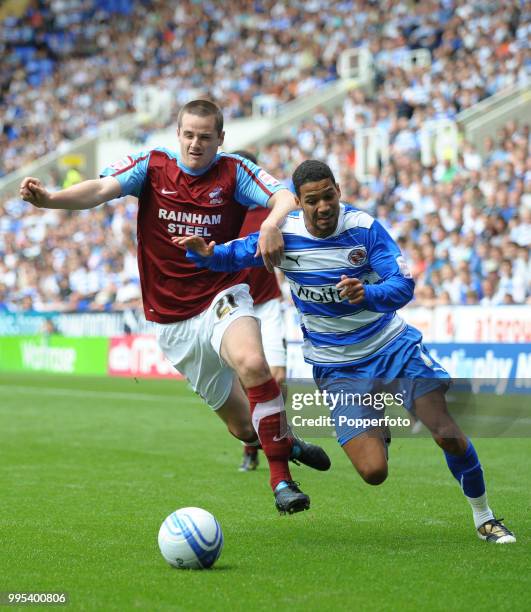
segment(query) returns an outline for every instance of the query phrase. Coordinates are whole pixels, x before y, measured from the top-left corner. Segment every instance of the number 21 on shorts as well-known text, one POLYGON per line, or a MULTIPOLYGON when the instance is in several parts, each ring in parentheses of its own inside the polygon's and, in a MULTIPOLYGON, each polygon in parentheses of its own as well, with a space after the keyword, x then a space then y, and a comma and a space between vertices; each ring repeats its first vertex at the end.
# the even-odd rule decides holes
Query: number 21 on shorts
POLYGON ((215 307, 215 313, 218 319, 220 320, 224 318, 237 308, 237 303, 235 299, 233 294, 229 293, 221 298, 218 302, 215 307))

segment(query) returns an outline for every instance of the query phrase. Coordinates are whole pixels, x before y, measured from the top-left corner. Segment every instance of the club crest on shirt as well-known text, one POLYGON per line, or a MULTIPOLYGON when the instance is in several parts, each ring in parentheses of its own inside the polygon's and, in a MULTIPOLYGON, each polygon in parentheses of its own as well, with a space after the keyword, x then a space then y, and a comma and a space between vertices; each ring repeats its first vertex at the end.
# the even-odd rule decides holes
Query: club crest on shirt
POLYGON ((127 156, 123 158, 113 163, 109 166, 115 170, 123 170, 133 164, 133 160, 131 156, 127 156))
POLYGON ((280 185, 280 182, 267 172, 265 170, 261 169, 258 173, 258 179, 262 181, 265 185, 274 187, 280 185))
POLYGON ((367 251, 365 247, 361 245, 358 245, 351 250, 348 255, 348 260, 350 264, 356 267, 361 266, 366 263, 367 259, 367 251))
POLYGON ((218 186, 209 193, 210 202, 208 202, 212 205, 215 205, 223 203, 222 192, 222 187, 218 186))

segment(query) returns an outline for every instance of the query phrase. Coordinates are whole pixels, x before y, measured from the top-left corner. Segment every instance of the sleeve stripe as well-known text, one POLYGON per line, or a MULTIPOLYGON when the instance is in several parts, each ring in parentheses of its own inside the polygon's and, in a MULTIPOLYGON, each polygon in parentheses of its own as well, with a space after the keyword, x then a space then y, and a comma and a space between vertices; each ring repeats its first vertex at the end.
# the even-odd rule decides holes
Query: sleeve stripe
POLYGON ((258 179, 250 169, 241 161, 239 163, 244 169, 247 173, 264 192, 270 197, 274 194, 272 192, 260 181, 258 179))
POLYGON ((140 157, 133 161, 133 163, 126 167, 122 169, 117 171, 109 176, 113 176, 114 177, 124 172, 128 171, 132 168, 138 163, 144 160, 149 157, 149 153, 147 155, 140 157))

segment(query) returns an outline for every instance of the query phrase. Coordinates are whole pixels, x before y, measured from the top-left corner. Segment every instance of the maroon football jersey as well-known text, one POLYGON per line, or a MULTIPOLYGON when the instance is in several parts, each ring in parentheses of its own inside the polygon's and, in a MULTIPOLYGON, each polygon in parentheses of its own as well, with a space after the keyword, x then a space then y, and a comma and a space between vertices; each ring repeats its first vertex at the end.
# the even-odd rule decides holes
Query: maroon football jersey
POLYGON ((269 197, 284 186, 260 168, 247 160, 219 153, 210 168, 201 174, 186 171, 180 166, 176 155, 165 149, 155 149, 149 152, 128 157, 104 170, 100 176, 114 176, 122 184, 122 195, 130 194, 139 196, 137 227, 138 245, 138 261, 144 308, 146 319, 161 323, 169 323, 188 319, 200 313, 208 307, 217 293, 238 283, 245 282, 246 272, 222 273, 198 268, 185 257, 186 249, 171 242, 174 237, 193 235, 203 236, 207 243, 213 240, 219 244, 238 238, 248 205, 266 205, 269 197))
MULTIPOLYGON (((245 269, 246 276, 244 282, 248 283, 250 287, 250 293, 256 306, 275 298, 281 297, 281 293, 275 273, 269 273, 265 267, 254 267, 245 269)), ((248 210, 244 220, 243 225, 240 231, 240 237, 244 237, 252 233, 260 230, 261 224, 269 214, 269 210, 262 207, 258 207, 253 209, 248 210)))

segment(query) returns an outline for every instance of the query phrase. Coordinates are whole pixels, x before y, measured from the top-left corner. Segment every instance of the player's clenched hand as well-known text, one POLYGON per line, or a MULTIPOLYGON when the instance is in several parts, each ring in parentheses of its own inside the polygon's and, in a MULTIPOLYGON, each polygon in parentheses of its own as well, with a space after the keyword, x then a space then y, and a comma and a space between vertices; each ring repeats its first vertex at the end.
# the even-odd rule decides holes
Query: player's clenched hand
POLYGON ((174 237, 171 239, 173 243, 178 245, 183 246, 187 249, 196 253, 203 257, 208 257, 212 256, 214 252, 215 242, 211 241, 208 245, 202 237, 198 236, 187 236, 185 237, 174 237))
POLYGON ((336 288, 340 290, 339 297, 342 299, 346 299, 351 304, 359 304, 365 297, 365 292, 363 283, 358 279, 349 277, 342 274, 340 282, 336 284, 336 288))
POLYGON ((50 193, 45 188, 39 179, 32 177, 25 177, 20 186, 20 195, 22 199, 40 208, 47 207, 50 201, 50 193))
POLYGON ((281 260, 284 250, 284 243, 281 231, 276 225, 264 222, 261 226, 257 249, 254 257, 262 256, 266 269, 270 272, 274 272, 274 267, 280 265, 281 260))

